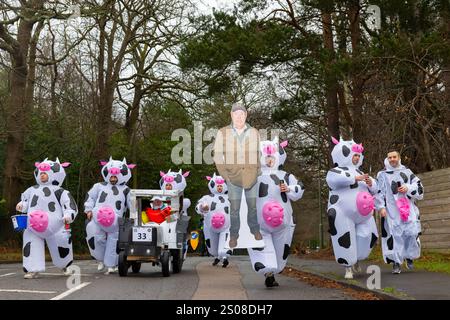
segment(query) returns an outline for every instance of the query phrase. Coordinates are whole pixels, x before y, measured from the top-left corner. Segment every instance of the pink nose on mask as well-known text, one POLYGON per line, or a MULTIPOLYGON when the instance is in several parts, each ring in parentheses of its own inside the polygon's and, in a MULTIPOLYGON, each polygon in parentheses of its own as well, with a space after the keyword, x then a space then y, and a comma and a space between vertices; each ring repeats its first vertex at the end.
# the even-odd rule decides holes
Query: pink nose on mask
POLYGON ((401 220, 404 222, 408 221, 409 216, 410 212, 410 206, 408 200, 405 198, 401 198, 396 201, 396 204, 399 211, 401 220))
POLYGON ((174 181, 174 177, 172 176, 165 176, 164 179, 165 182, 170 183, 174 181))
POLYGON ((359 192, 357 195, 356 202, 357 208, 359 212, 362 216, 366 216, 370 214, 374 209, 374 199, 372 195, 370 193, 366 192, 359 192))
POLYGON ((222 179, 216 179, 215 182, 220 185, 220 184, 224 184, 225 181, 222 179))
POLYGON ((50 171, 51 168, 49 164, 45 163, 41 163, 40 165, 39 163, 38 169, 41 171, 50 171))
POLYGON ((219 229, 224 226, 225 222, 225 214, 221 212, 220 212, 213 214, 213 215, 211 219, 211 224, 214 229, 219 229))
POLYGON ((114 175, 118 175, 120 173, 120 169, 118 168, 110 168, 109 171, 110 174, 114 175))
POLYGON ((268 145, 263 148, 264 153, 268 155, 272 155, 275 154, 276 150, 276 148, 272 145, 268 145))
POLYGON ((101 226, 107 227, 111 226, 114 222, 115 218, 115 214, 113 209, 110 207, 106 206, 99 208, 97 215, 97 219, 101 226))
POLYGON ((277 202, 275 201, 268 201, 263 207, 263 218, 266 223, 270 226, 275 228, 276 227, 280 226, 283 222, 284 214, 284 210, 282 206, 277 202))
POLYGON ((43 232, 47 230, 48 224, 48 213, 44 211, 40 210, 36 210, 36 211, 31 212, 29 216, 29 224, 31 228, 37 232, 43 232))
POLYGON ((360 153, 359 154, 363 153, 364 149, 365 148, 361 145, 363 144, 354 144, 352 147, 352 151, 356 153, 360 153))

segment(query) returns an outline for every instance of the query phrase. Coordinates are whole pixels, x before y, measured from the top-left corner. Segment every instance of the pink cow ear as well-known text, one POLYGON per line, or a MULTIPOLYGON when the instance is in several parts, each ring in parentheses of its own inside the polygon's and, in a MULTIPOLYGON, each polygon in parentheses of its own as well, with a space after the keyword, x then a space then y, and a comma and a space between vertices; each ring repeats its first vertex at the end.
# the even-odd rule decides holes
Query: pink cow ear
POLYGON ((65 163, 61 163, 61 166, 65 168, 72 166, 71 165, 71 163, 69 162, 63 162, 65 163))
POLYGON ((183 176, 184 177, 190 176, 189 175, 190 172, 188 171, 184 173, 183 176))
POLYGON ((127 164, 128 168, 133 169, 136 167, 136 164, 128 164, 128 166, 127 164))
POLYGON ((332 137, 331 138, 332 142, 336 145, 340 143, 339 142, 336 138, 332 137))
POLYGON ((206 176, 206 178, 209 182, 212 178, 210 176, 206 176))
POLYGON ((108 162, 109 161, 101 160, 99 162, 100 167, 101 166, 103 166, 107 164, 108 162))
POLYGON ((40 162, 35 162, 35 164, 34 164, 36 168, 38 168, 40 164, 40 162))
POLYGON ((284 148, 288 145, 288 141, 286 140, 282 142, 281 141, 280 145, 283 149, 284 148))
POLYGON ((162 177, 166 175, 163 171, 160 171, 160 176, 162 177))

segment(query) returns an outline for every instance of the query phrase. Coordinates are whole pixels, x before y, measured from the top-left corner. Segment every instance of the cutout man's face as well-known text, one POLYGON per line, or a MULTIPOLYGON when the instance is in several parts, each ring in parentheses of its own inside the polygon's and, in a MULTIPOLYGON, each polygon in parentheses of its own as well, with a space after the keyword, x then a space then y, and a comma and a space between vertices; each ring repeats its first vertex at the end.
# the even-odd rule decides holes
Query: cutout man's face
POLYGON ((246 121, 247 115, 247 113, 241 110, 236 110, 238 111, 231 112, 231 116, 234 128, 241 129, 244 127, 246 121))

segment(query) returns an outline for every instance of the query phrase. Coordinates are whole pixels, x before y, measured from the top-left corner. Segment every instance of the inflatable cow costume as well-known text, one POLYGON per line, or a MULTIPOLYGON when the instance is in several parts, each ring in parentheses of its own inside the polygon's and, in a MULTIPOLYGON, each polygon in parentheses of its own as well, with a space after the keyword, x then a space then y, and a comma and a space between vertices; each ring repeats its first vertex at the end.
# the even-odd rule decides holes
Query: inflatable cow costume
POLYGON ((331 235, 335 258, 339 264, 346 266, 345 278, 352 279, 354 272, 360 272, 358 261, 366 259, 369 255, 378 238, 376 224, 373 216, 374 204, 374 196, 377 192, 376 181, 358 169, 363 164, 363 146, 352 141, 345 141, 332 138, 332 141, 335 145, 331 153, 335 168, 328 171, 326 178, 327 183, 330 190, 329 195, 328 211, 329 231, 331 235))
MULTIPOLYGON (((173 190, 184 191, 187 185, 185 178, 189 176, 189 171, 182 173, 181 169, 177 172, 172 172, 170 168, 167 173, 160 171, 161 178, 159 183, 161 190, 173 190)), ((188 208, 190 207, 191 203, 190 199, 183 197, 183 202, 182 209, 180 214, 184 216, 188 216, 188 208)), ((186 258, 188 245, 187 244, 187 238, 183 246, 183 254, 185 260, 186 258)))
POLYGON ((267 287, 279 286, 275 279, 274 274, 279 273, 283 270, 286 264, 295 227, 293 219, 293 210, 290 202, 300 200, 304 192, 303 184, 299 181, 291 174, 285 172, 281 168, 286 158, 286 153, 284 149, 287 145, 287 141, 279 144, 277 137, 272 141, 264 141, 260 142, 261 156, 261 167, 262 173, 258 178, 257 218, 261 228, 261 232, 265 244, 265 248, 248 249, 253 268, 258 273, 265 275, 265 283, 267 287))
POLYGON ((110 157, 109 161, 99 161, 102 167, 101 172, 104 182, 96 183, 89 191, 84 205, 87 216, 90 221, 86 226, 87 240, 88 246, 92 257, 99 261, 98 270, 100 271, 106 266, 108 269, 107 274, 116 270, 118 262, 118 256, 116 249, 118 239, 119 227, 118 219, 122 217, 130 205, 130 188, 126 185, 131 177, 131 170, 136 166, 133 164, 127 164, 126 159, 122 161, 114 160, 110 157))
POLYGON ((215 258, 213 264, 215 266, 222 260, 223 262, 222 267, 227 267, 229 263, 228 259, 233 250, 225 248, 229 236, 230 218, 228 194, 227 186, 224 179, 214 173, 212 177, 208 176, 206 177, 209 182, 208 186, 211 193, 202 197, 198 202, 196 208, 196 212, 204 217, 203 222, 203 231, 207 248, 209 254, 215 258))
MULTIPOLYGON (((161 190, 173 190, 184 191, 187 185, 185 177, 189 176, 189 171, 182 173, 181 169, 177 172, 172 172, 170 168, 167 173, 160 171, 161 178, 159 183, 161 190)), ((187 209, 190 207, 191 203, 190 199, 186 198, 183 198, 183 208, 181 214, 183 215, 187 215, 187 209)))
POLYGON ((408 270, 413 268, 413 260, 420 257, 420 243, 419 236, 421 228, 418 208, 415 201, 423 199, 424 193, 423 187, 420 180, 412 171, 401 164, 401 160, 398 152, 391 152, 385 160, 385 170, 379 172, 377 177, 378 181, 379 191, 376 198, 376 206, 377 210, 386 210, 387 215, 381 218, 382 234, 382 250, 385 263, 393 263, 393 273, 397 274, 401 272, 401 265, 405 259, 408 270), (396 162, 396 166, 392 166, 388 160, 394 158, 396 162))
POLYGON ((74 221, 78 212, 76 203, 68 191, 61 187, 66 176, 65 169, 71 164, 66 162, 61 163, 57 157, 56 161, 51 161, 47 159, 42 162, 36 162, 34 175, 37 183, 36 185, 27 189, 21 196, 21 201, 17 206, 18 211, 28 214, 27 225, 23 235, 23 268, 26 273, 25 278, 33 278, 37 277, 38 273, 45 271, 45 251, 44 242, 46 242, 54 265, 68 273, 65 269, 72 263, 73 257, 71 231, 67 227, 74 221))

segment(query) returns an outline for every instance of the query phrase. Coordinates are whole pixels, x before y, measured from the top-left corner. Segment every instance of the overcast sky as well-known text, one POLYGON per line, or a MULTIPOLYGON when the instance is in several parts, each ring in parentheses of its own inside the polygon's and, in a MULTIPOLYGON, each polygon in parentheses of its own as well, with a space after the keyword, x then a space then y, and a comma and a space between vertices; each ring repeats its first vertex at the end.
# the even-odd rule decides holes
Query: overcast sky
POLYGON ((235 4, 239 2, 239 0, 195 0, 196 3, 198 3, 198 7, 199 11, 202 11, 206 13, 212 13, 212 8, 221 9, 232 9, 234 5, 235 4))

